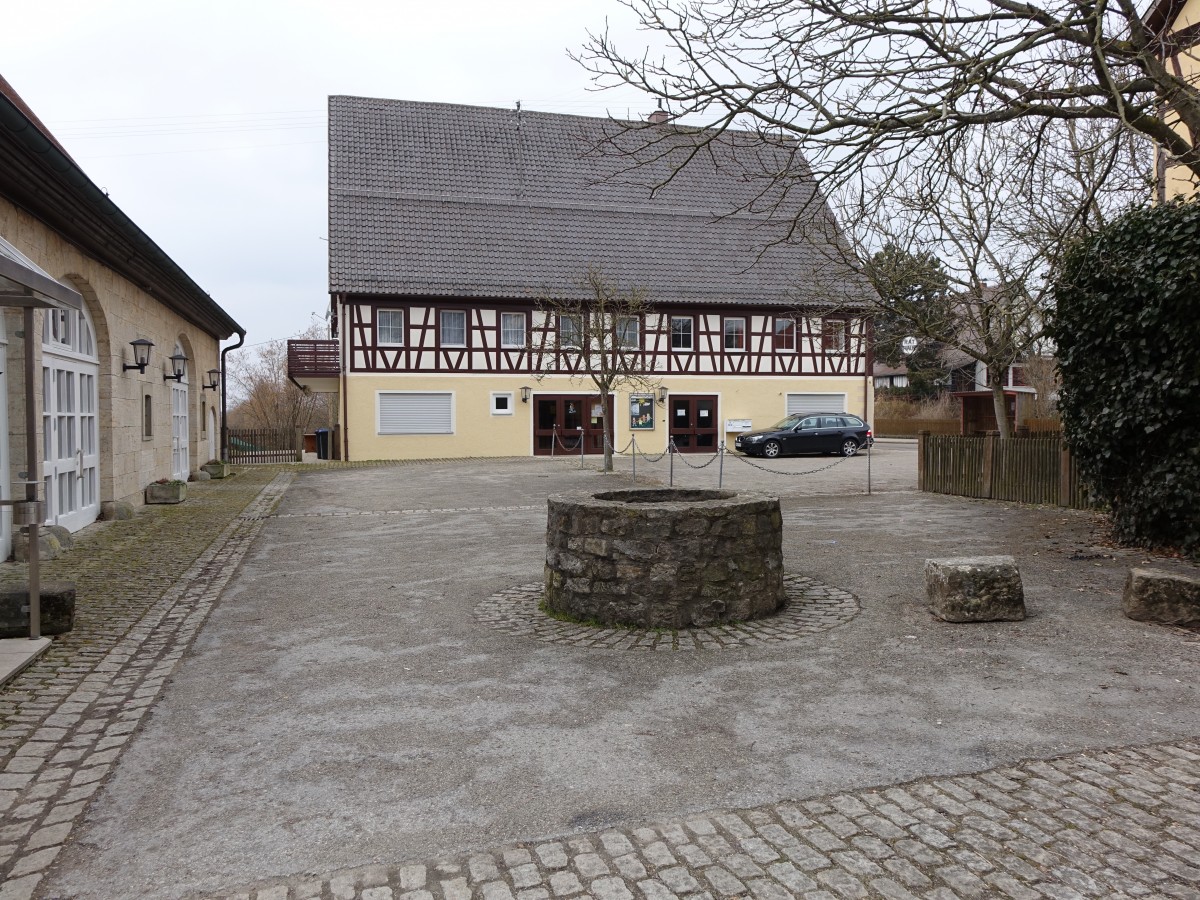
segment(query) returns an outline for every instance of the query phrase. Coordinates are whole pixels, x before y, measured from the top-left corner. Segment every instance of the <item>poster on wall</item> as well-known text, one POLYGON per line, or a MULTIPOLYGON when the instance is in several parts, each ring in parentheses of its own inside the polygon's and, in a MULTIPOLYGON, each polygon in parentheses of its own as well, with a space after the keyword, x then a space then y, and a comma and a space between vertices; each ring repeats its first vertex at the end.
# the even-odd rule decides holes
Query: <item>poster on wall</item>
POLYGON ((653 397, 649 395, 631 395, 630 402, 630 429, 635 430, 654 430, 654 404, 653 397))

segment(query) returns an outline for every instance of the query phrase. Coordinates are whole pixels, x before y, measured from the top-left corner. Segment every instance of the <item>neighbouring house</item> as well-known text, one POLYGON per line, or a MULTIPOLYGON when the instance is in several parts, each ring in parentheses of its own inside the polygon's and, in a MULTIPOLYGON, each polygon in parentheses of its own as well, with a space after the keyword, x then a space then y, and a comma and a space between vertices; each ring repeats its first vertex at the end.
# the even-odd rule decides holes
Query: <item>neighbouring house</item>
MULTIPOLYGON (((1154 0, 1144 17, 1145 24, 1160 42, 1162 60, 1173 74, 1200 88, 1200 0, 1154 0)), ((1173 162, 1160 145, 1156 145, 1157 199, 1161 202, 1176 196, 1191 196, 1200 186, 1191 171, 1173 162)), ((1161 112, 1168 123, 1175 124, 1179 119, 1168 106, 1161 112)))
POLYGON ((871 289, 846 260, 831 213, 795 149, 772 147, 746 131, 716 136, 654 118, 646 124, 506 109, 337 96, 330 98, 330 289, 333 341, 291 341, 288 372, 301 386, 340 394, 337 453, 347 459, 546 455, 582 445, 585 453, 603 451, 599 403, 589 379, 574 369, 577 322, 547 309, 546 300, 587 301, 581 282, 590 268, 619 286, 647 291, 652 311, 620 325, 622 345, 638 348, 641 370, 654 379, 651 388, 617 394, 613 440, 620 449, 635 435, 642 449, 661 451, 672 437, 682 451, 711 452, 737 431, 767 426, 794 411, 848 411, 870 417, 873 403, 866 303, 871 289), (772 191, 770 172, 795 171, 786 196, 772 191), (676 174, 675 165, 695 147, 696 157, 676 174))
MULTIPOLYGON (((243 329, 97 187, 5 80, 0 78, 0 245, 12 272, 25 272, 34 282, 41 274, 65 286, 79 300, 33 311, 33 339, 26 338, 20 291, 11 290, 0 313, 0 391, 8 400, 0 406, 0 493, 9 500, 26 474, 26 371, 32 371, 45 522, 78 531, 118 503, 141 504, 145 485, 162 477, 185 479, 198 465, 219 454, 218 390, 219 341, 243 329), (135 354, 149 350, 148 363, 139 366, 135 354), (26 368, 26 346, 32 347, 32 364, 26 368)), ((0 558, 8 557, 12 544, 11 514, 6 508, 0 518, 0 558)))

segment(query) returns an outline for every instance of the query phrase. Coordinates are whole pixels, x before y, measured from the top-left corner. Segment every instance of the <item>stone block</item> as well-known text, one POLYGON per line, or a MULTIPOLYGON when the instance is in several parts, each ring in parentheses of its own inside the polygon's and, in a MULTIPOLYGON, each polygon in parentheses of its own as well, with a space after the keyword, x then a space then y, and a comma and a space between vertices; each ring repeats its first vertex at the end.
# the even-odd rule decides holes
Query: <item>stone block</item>
POLYGON ((926 590, 931 612, 937 617, 947 622, 1018 621, 1026 617, 1022 584, 1015 560, 1010 556, 984 556, 926 560, 925 569, 926 590))
POLYGON ((194 470, 189 474, 189 480, 195 482, 211 480, 212 476, 210 473, 203 468, 194 470))
MULTIPOLYGON (((67 632, 73 628, 76 597, 76 583, 65 581, 44 581, 40 588, 40 608, 41 634, 46 635, 55 635, 67 632)), ((0 590, 0 638, 19 638, 29 636, 29 602, 28 583, 0 590)))
POLYGON ((116 521, 133 519, 134 511, 132 504, 122 501, 104 501, 101 505, 101 519, 108 521, 116 521))
MULTIPOLYGON (((44 561, 58 558, 64 551, 64 547, 55 533, 44 527, 39 530, 39 559, 44 561)), ((29 544, 27 531, 23 527, 13 534, 13 555, 15 560, 19 562, 27 562, 29 558, 28 548, 29 544)))
POLYGON ((1135 568, 1130 570, 1125 586, 1122 603, 1125 615, 1130 619, 1189 627, 1200 625, 1200 578, 1181 574, 1175 574, 1153 569, 1135 568))

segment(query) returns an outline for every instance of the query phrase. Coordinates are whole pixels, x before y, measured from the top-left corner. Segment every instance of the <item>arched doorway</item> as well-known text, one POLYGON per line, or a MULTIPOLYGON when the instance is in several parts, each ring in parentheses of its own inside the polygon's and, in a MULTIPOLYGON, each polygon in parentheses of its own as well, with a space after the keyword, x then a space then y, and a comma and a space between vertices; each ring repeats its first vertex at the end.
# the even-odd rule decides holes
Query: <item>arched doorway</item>
MULTIPOLYGON (((182 380, 171 382, 172 440, 172 478, 187 481, 190 471, 190 444, 187 376, 186 367, 182 380)), ((183 346, 177 341, 173 352, 177 355, 185 355, 183 346)))
POLYGON ((99 517, 99 479, 98 381, 99 367, 94 328, 87 311, 47 310, 44 316, 42 351, 44 493, 46 505, 46 523, 60 525, 72 531, 85 527, 99 517))

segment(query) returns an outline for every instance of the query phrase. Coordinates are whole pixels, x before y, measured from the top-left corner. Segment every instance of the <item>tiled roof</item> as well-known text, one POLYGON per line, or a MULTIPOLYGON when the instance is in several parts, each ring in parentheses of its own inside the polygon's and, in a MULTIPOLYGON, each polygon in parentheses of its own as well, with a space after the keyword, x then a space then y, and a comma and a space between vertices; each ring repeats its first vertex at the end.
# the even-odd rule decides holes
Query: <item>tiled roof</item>
POLYGON ((579 284, 590 265, 623 287, 644 287, 655 302, 789 305, 861 302, 869 289, 828 243, 830 215, 799 154, 767 146, 747 132, 729 132, 707 146, 661 189, 651 192, 705 134, 669 125, 635 129, 613 120, 501 109, 336 96, 330 98, 330 292, 508 298, 583 297, 579 284), (787 226, 807 205, 812 228, 787 240, 787 226), (795 172, 786 196, 774 189, 773 170, 795 172), (633 168, 626 153, 661 157, 633 168), (607 137, 613 140, 605 150, 594 149, 607 137), (659 142, 646 150, 648 137, 659 142))

